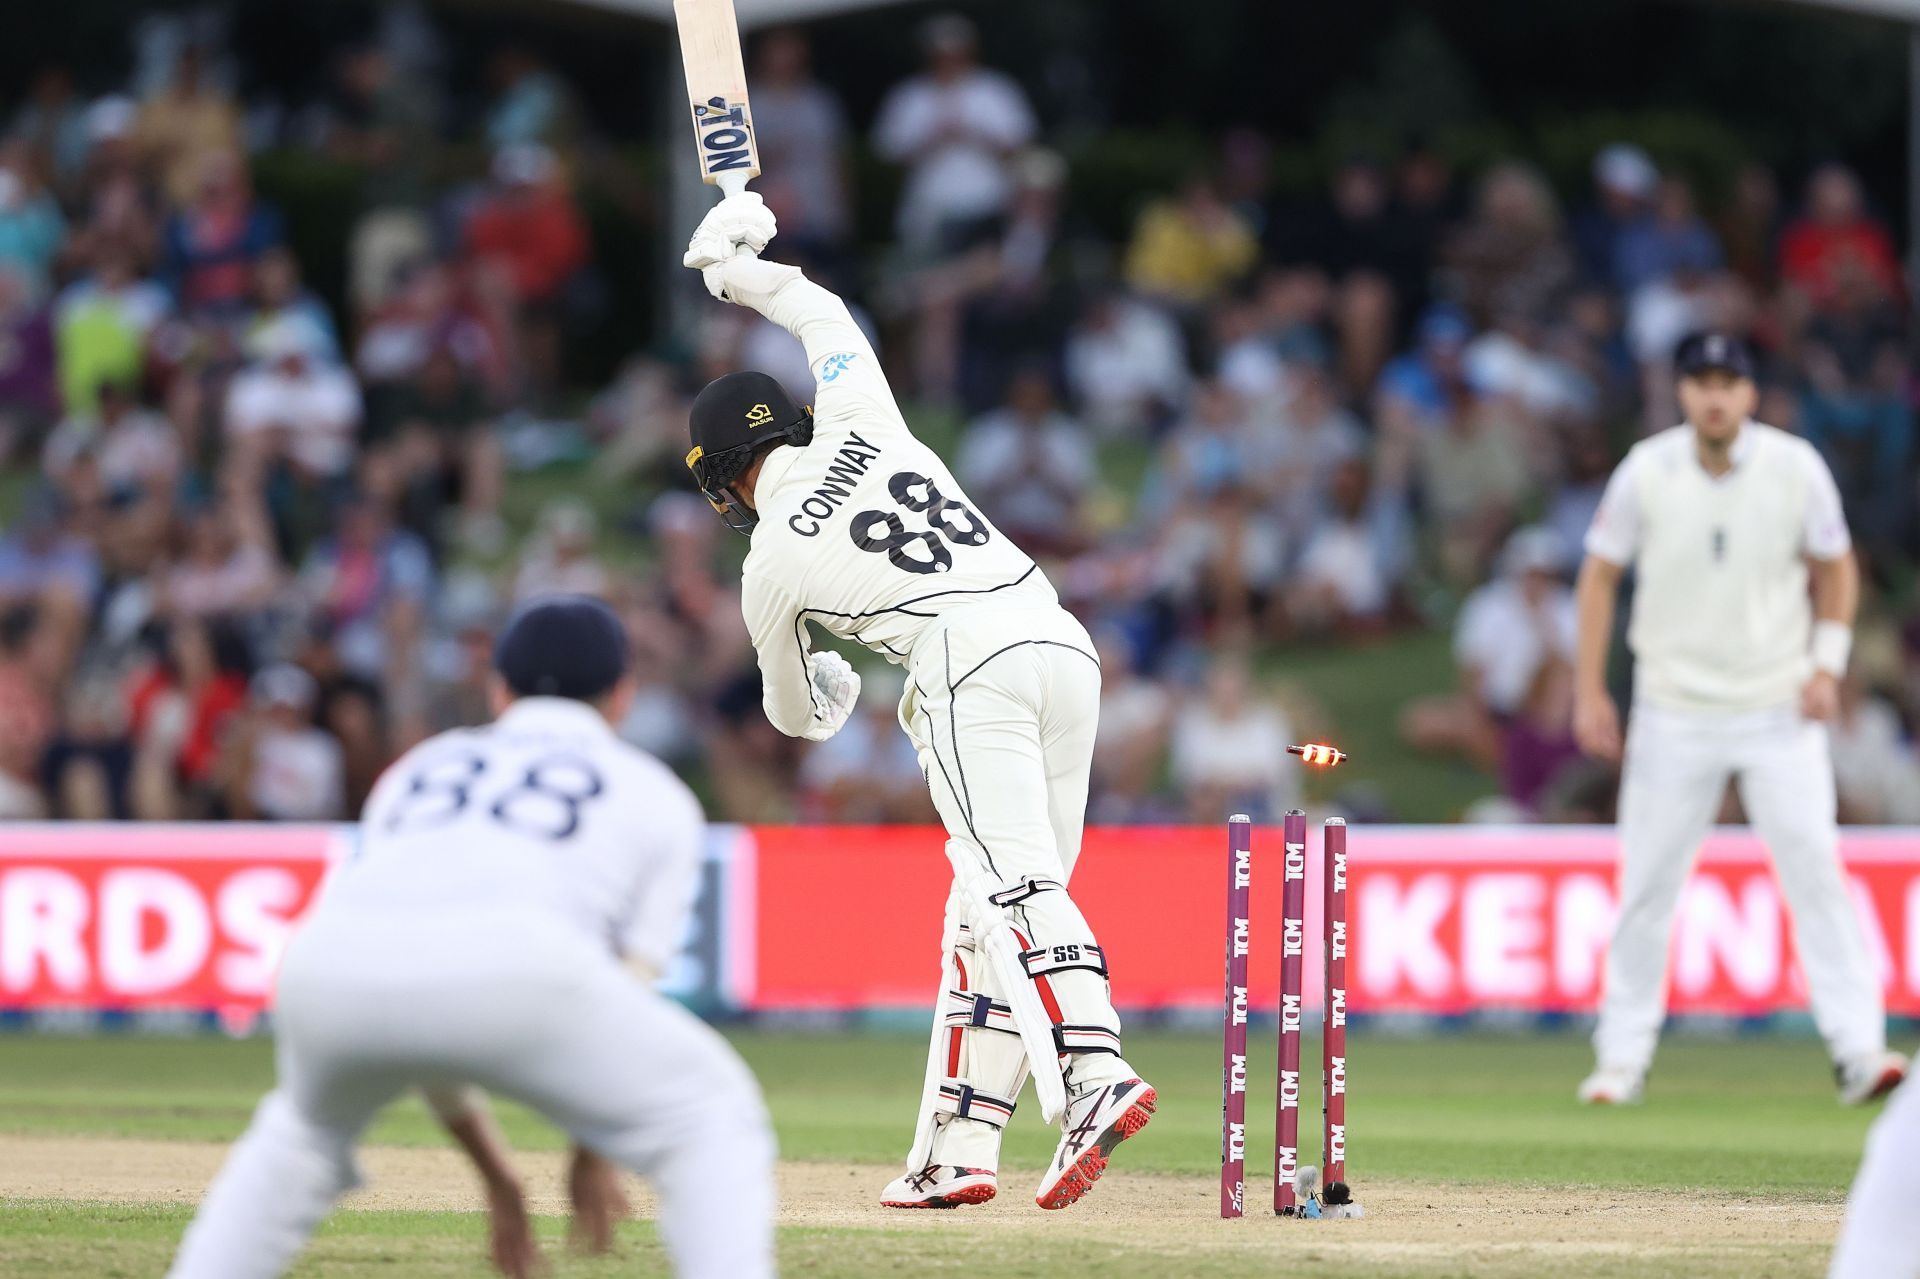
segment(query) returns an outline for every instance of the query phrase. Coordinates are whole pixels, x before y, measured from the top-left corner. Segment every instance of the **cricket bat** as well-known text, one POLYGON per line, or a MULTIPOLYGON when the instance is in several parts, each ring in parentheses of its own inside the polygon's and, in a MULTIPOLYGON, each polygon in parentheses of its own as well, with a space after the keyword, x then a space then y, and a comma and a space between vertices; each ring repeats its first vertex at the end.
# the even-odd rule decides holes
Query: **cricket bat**
POLYGON ((703 182, 718 185, 727 196, 743 192, 748 181, 761 172, 751 117, 745 72, 733 0, 674 0, 674 8, 703 182))

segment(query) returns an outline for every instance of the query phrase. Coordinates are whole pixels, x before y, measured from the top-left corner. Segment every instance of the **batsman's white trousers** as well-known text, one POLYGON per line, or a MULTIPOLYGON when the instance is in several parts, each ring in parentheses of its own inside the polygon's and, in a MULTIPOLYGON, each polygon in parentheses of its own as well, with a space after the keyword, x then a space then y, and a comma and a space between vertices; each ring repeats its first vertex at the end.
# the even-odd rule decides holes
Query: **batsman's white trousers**
POLYGON ((1795 707, 1731 714, 1697 714, 1641 704, 1634 706, 1626 741, 1619 809, 1621 914, 1608 951, 1604 995, 1593 1043, 1602 1065, 1643 1071, 1651 1062, 1664 1015, 1668 952, 1675 910, 1701 842, 1711 827, 1730 777, 1734 779, 1748 818, 1770 853, 1793 922, 1795 946, 1804 972, 1816 1025, 1836 1059, 1885 1050, 1885 1017, 1880 988, 1838 857, 1835 786, 1825 725, 1804 720, 1795 707))
POLYGON ((1869 1133, 1865 1155, 1849 1199, 1845 1223, 1831 1263, 1830 1279, 1920 1279, 1920 1158, 1920 1088, 1908 1083, 1898 1089, 1869 1133))
POLYGON ((997 877, 1011 885, 1025 875, 1067 881, 1080 851, 1100 699, 1100 673, 1092 641, 1082 625, 1062 608, 970 609, 917 644, 899 719, 919 752, 935 804, 950 834, 977 846, 997 877))
POLYGON ((557 920, 511 909, 436 920, 327 920, 325 908, 288 946, 276 999, 278 1080, 208 1192, 170 1274, 176 1279, 269 1279, 284 1272, 337 1197, 360 1182, 352 1155, 359 1135, 380 1109, 409 1087, 462 1083, 521 1100, 587 1147, 651 1180, 661 1199, 659 1227, 678 1275, 703 1279, 772 1276, 773 1139, 756 1082, 725 1041, 684 1009, 647 989, 606 952, 557 920))

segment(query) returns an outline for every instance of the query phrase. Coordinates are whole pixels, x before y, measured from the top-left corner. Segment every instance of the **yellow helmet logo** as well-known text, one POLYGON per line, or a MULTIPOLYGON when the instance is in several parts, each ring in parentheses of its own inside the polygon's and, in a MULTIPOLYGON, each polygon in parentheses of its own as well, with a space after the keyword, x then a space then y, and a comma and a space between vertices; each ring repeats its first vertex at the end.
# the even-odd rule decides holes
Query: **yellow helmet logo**
POLYGON ((686 456, 685 461, 686 466, 691 470, 695 467, 696 463, 704 456, 704 450, 702 446, 694 446, 686 456))
POLYGON ((763 402, 755 405, 746 412, 745 418, 750 429, 764 426, 771 422, 773 418, 771 407, 763 402))

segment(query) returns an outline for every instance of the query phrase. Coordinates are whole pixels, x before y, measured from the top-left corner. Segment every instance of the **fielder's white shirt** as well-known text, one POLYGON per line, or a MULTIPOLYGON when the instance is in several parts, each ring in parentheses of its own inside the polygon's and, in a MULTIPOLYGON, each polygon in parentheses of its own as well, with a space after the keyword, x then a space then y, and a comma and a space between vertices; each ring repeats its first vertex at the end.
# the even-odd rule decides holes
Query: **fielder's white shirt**
POLYGON ((910 666, 916 645, 951 611, 990 602, 1028 607, 1058 605, 1057 593, 1033 560, 1005 537, 968 499, 939 455, 911 436, 867 339, 840 298, 805 279, 798 269, 741 256, 727 264, 727 291, 801 339, 816 379, 815 434, 807 448, 779 447, 767 454, 755 486, 758 521, 743 572, 742 606, 762 672, 767 717, 783 734, 801 735, 813 716, 808 624, 862 644, 898 664, 910 666))
POLYGON ((409 751, 382 776, 364 807, 359 853, 335 872, 317 910, 335 919, 355 914, 384 918, 501 909, 532 911, 560 919, 617 954, 641 959, 656 972, 665 972, 678 950, 697 885, 704 825, 698 802, 684 784, 660 762, 621 741, 593 707, 559 697, 517 700, 493 725, 442 733, 409 751))
POLYGON ((1812 620, 1806 559, 1833 560, 1848 554, 1850 539, 1837 487, 1824 461, 1808 442, 1770 426, 1748 420, 1732 445, 1730 471, 1715 478, 1699 464, 1692 426, 1673 427, 1636 444, 1611 477, 1585 542, 1587 553, 1637 572, 1628 639, 1636 660, 1636 699, 1679 710, 1742 711, 1792 704, 1812 670, 1809 648, 1812 620))

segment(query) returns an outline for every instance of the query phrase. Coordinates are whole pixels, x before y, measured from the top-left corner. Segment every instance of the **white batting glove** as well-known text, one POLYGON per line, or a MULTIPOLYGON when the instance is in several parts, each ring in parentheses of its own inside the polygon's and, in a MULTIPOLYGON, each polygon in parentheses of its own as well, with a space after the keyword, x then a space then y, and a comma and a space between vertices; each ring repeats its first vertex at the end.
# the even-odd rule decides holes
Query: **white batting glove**
POLYGON ((742 250, 756 254, 764 250, 777 232, 776 218, 756 192, 744 192, 723 199, 708 211, 691 238, 682 263, 689 268, 702 269, 727 260, 742 250))
POLYGON ((839 731, 850 717, 861 688, 861 678, 846 660, 837 653, 824 651, 810 654, 808 662, 814 702, 813 718, 803 736, 810 741, 825 741, 839 731))

